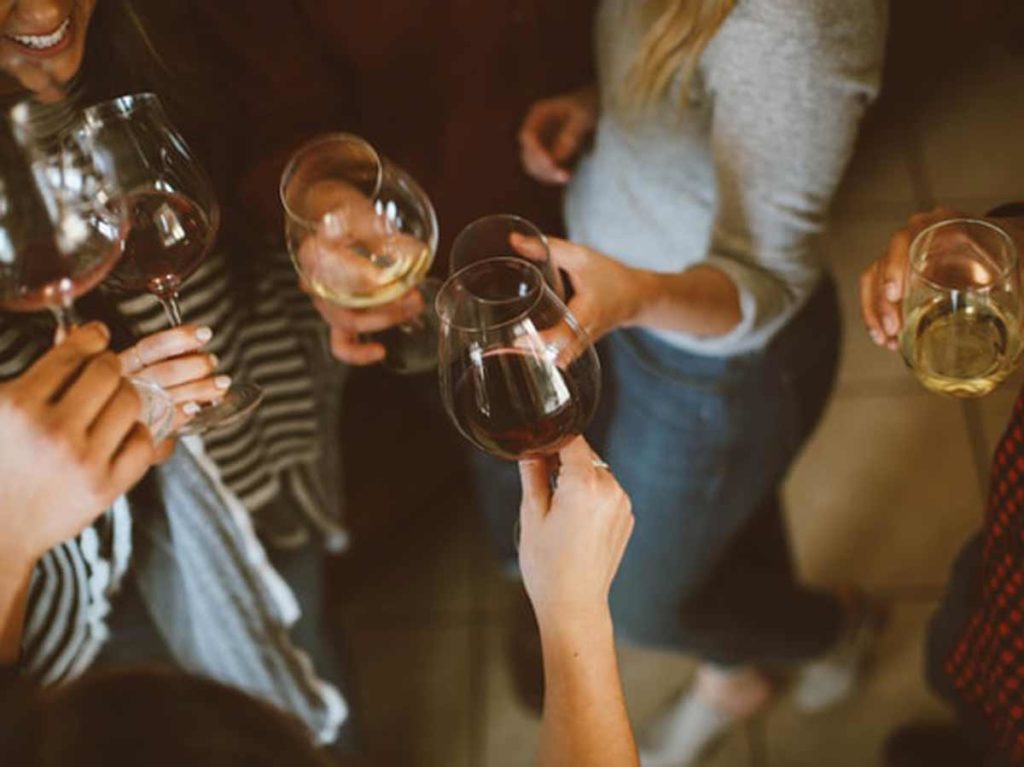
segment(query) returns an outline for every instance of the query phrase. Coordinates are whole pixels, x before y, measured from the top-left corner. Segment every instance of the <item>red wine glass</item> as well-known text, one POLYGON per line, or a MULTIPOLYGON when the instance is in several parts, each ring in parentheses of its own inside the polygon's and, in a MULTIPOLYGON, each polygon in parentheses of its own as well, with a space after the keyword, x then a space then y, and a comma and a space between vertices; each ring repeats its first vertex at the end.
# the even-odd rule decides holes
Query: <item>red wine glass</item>
POLYGON ((449 259, 449 274, 453 274, 463 268, 479 261, 499 257, 519 258, 530 261, 540 270, 548 286, 560 300, 565 300, 565 287, 561 274, 552 261, 547 239, 538 227, 527 219, 511 214, 494 214, 477 219, 462 230, 453 244, 449 259))
POLYGON ((539 268, 521 258, 500 257, 478 261, 457 271, 442 287, 437 298, 437 311, 441 321, 439 348, 441 393, 447 412, 459 431, 478 448, 501 458, 514 460, 552 455, 589 425, 596 409, 600 388, 600 364, 590 338, 547 284, 539 268))
MULTIPOLYGON (((18 313, 50 310, 56 323, 58 337, 63 337, 74 323, 73 301, 96 287, 120 259, 127 231, 127 216, 122 202, 88 158, 37 143, 15 109, 12 118, 13 133, 5 123, 0 128, 0 309, 18 313)), ((154 440, 159 442, 169 433, 174 415, 173 401, 163 389, 145 380, 132 379, 143 403, 140 419, 149 429, 154 440)))
MULTIPOLYGON (((211 182, 187 144, 168 119, 156 95, 145 93, 120 97, 86 109, 69 136, 69 144, 93 158, 123 197, 129 223, 123 256, 105 283, 122 293, 149 292, 163 304, 171 327, 183 324, 178 297, 182 284, 200 265, 214 245, 220 222, 220 210, 211 182)), ((219 402, 205 406, 179 432, 196 433, 232 424, 252 412, 262 399, 262 389, 252 382, 234 383, 219 402)))

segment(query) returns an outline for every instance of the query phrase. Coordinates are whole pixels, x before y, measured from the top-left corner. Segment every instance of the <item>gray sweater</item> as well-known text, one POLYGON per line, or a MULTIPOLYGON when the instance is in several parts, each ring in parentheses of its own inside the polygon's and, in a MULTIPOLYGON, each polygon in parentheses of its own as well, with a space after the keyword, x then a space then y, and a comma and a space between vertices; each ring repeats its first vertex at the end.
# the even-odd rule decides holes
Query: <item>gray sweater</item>
MULTIPOLYGON (((669 99, 638 118, 605 111, 600 119, 593 151, 583 159, 565 197, 569 237, 636 267, 673 273, 701 263, 715 266, 732 278, 740 292, 743 318, 726 336, 708 337, 654 330, 673 345, 701 354, 727 356, 762 348, 801 306, 823 277, 822 234, 829 204, 851 154, 861 118, 879 88, 887 17, 885 0, 740 0, 704 53, 683 109, 669 99)), ((596 27, 596 46, 602 103, 626 75, 643 33, 629 9, 639 0, 602 0, 596 27)))

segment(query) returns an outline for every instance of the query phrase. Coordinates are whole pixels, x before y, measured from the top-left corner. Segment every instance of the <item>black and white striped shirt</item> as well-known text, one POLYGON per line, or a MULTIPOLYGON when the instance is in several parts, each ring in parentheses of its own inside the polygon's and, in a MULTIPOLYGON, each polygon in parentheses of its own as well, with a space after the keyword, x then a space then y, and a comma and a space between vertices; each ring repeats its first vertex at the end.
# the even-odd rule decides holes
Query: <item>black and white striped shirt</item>
MULTIPOLYGON (((313 530, 324 536, 329 546, 340 548, 345 544, 340 511, 338 421, 344 369, 331 358, 324 325, 308 300, 298 289, 295 272, 285 254, 277 254, 248 269, 246 291, 223 255, 212 255, 186 283, 180 296, 185 321, 211 326, 215 334, 207 349, 218 356, 221 369, 237 380, 249 380, 263 387, 265 398, 251 418, 204 436, 204 446, 226 485, 253 515, 255 526, 267 543, 293 544, 313 530), (294 519, 263 519, 260 514, 284 491, 298 505, 294 519)), ((107 637, 105 617, 129 563, 131 514, 123 498, 97 524, 43 556, 34 573, 22 646, 22 670, 45 685, 78 676, 92 662, 107 637)), ((15 377, 51 346, 53 328, 35 318, 0 317, 0 379, 15 377)), ((119 302, 119 312, 137 337, 169 327, 158 300, 145 294, 119 302)))

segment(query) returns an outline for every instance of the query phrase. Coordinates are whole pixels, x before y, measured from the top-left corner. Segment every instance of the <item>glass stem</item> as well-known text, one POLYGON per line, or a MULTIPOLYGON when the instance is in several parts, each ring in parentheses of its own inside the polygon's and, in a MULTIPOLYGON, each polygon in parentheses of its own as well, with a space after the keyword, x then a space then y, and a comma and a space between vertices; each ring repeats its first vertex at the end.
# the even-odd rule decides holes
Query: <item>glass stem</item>
POLYGON ((74 309, 73 301, 69 295, 62 295, 60 303, 53 303, 48 306, 54 318, 56 326, 55 342, 60 343, 65 339, 72 328, 80 322, 74 309))
POLYGON ((157 297, 160 301, 168 318, 169 322, 172 327, 178 327, 183 324, 180 306, 179 303, 177 293, 172 293, 168 295, 158 295, 157 297))

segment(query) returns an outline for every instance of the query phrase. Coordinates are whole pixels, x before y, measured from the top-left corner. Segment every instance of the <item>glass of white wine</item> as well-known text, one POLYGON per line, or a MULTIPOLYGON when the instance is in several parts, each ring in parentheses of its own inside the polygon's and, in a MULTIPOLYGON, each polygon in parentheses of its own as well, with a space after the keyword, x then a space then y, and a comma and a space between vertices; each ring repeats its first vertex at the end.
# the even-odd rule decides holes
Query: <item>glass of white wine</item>
POLYGON ((938 223, 922 231, 911 244, 909 283, 903 306, 904 326, 900 343, 903 358, 919 380, 929 390, 958 397, 981 397, 993 391, 1015 368, 1021 351, 1021 305, 1017 250, 1010 236, 996 224, 978 219, 953 219, 938 223))
POLYGON ((312 292, 328 301, 352 309, 364 309, 390 303, 413 289, 420 289, 427 309, 421 317, 375 336, 387 349, 386 365, 396 372, 415 373, 437 368, 437 321, 432 309, 434 284, 425 280, 437 250, 438 230, 436 215, 428 196, 408 173, 379 155, 367 141, 349 134, 331 134, 313 139, 296 152, 282 175, 280 194, 285 213, 286 238, 294 265, 312 292))

